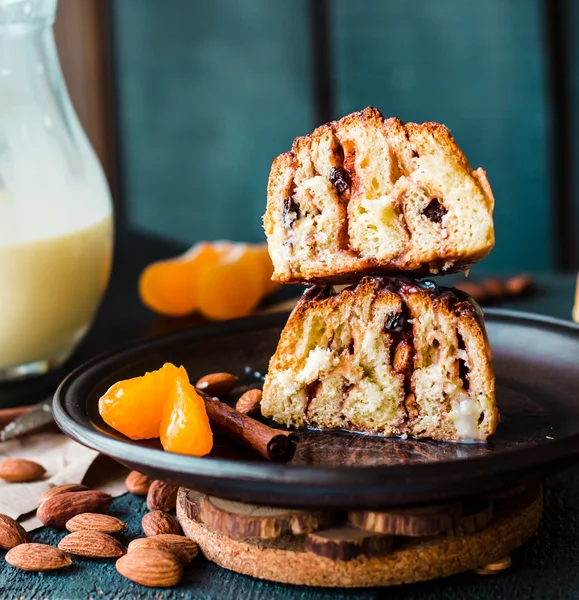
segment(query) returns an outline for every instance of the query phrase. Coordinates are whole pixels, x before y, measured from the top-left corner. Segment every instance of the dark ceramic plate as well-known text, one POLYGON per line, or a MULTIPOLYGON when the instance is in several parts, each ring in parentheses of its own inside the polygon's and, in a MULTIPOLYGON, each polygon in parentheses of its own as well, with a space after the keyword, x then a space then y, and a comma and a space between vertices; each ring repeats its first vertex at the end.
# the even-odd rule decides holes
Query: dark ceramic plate
POLYGON ((210 457, 199 458, 163 452, 157 441, 132 441, 107 426, 98 415, 98 399, 112 383, 155 369, 167 361, 186 366, 192 381, 209 372, 226 371, 239 375, 241 386, 256 386, 265 370, 288 314, 272 314, 205 326, 134 345, 126 349, 97 358, 78 368, 62 383, 54 398, 55 419, 62 430, 74 439, 148 475, 221 496, 258 503, 289 505, 382 506, 420 503, 491 491, 543 476, 579 459, 579 327, 567 322, 511 311, 487 310, 485 319, 493 351, 497 382, 497 398, 502 420, 491 444, 460 444, 381 438, 344 432, 300 431, 297 453, 289 464, 270 463, 249 454, 225 440, 218 440, 210 457))

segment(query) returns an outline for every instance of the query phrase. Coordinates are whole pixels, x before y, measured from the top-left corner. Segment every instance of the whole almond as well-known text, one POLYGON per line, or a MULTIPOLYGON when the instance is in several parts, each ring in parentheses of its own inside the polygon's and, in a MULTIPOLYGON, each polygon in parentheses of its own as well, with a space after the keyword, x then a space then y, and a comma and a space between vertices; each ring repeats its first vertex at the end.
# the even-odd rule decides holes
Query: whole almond
POLYGON ((189 552, 185 548, 173 543, 159 539, 159 536, 155 536, 151 537, 139 538, 132 540, 129 544, 128 549, 129 553, 139 549, 158 549, 169 552, 176 556, 183 564, 189 564, 192 559, 189 552))
POLYGON ((236 408, 238 411, 249 415, 257 411, 260 405, 262 398, 262 391, 258 389, 252 389, 244 393, 238 400, 236 404, 236 408))
POLYGON ((133 494, 137 495, 141 495, 145 496, 147 493, 151 484, 151 479, 147 476, 140 473, 136 471, 131 471, 125 480, 125 484, 127 491, 133 494))
POLYGON ((47 471, 38 463, 26 459, 14 458, 7 458, 0 461, 0 478, 1 478, 8 482, 26 482, 40 479, 47 471))
POLYGON ((212 396, 225 396, 234 388, 237 383, 238 379, 236 376, 228 373, 211 373, 213 374, 208 374, 198 380, 195 386, 200 390, 212 396))
POLYGON ((123 521, 113 516, 95 513, 81 513, 71 518, 65 525, 66 529, 71 532, 86 531, 96 531, 110 534, 115 533, 119 533, 125 530, 127 526, 123 521))
POLYGON ((484 280, 479 283, 482 287, 483 291, 489 299, 500 299, 504 297, 506 289, 504 282, 497 278, 493 277, 484 280))
POLYGON ((21 544, 28 543, 30 540, 28 534, 19 523, 7 515, 3 514, 0 514, 0 549, 9 550, 21 544))
POLYGON ((483 302, 487 299, 487 295, 483 288, 482 284, 471 281, 460 281, 456 287, 470 296, 478 302, 483 302))
POLYGON ((59 494, 66 492, 72 492, 88 490, 89 489, 86 485, 71 483, 69 484, 63 484, 52 487, 42 494, 38 500, 38 507, 47 500, 47 499, 59 494))
POLYGON ((505 283, 505 288, 507 293, 514 296, 522 294, 527 291, 532 287, 533 283, 531 276, 526 274, 510 277, 505 283))
POLYGON ((105 492, 97 490, 88 490, 76 492, 65 492, 54 496, 46 500, 37 510, 37 516, 44 525, 51 527, 64 528, 67 522, 75 516, 82 513, 89 512, 97 513, 104 512, 110 505, 112 501, 112 496, 105 492))
POLYGON ((164 482, 160 480, 154 480, 151 484, 148 492, 146 501, 147 507, 150 511, 159 510, 166 512, 172 510, 176 507, 176 500, 179 487, 175 485, 164 482))
POLYGON ((55 547, 43 544, 33 543, 25 543, 17 546, 9 550, 5 557, 5 561, 9 564, 20 569, 27 571, 37 571, 54 570, 70 566, 72 562, 71 558, 61 550, 55 547))
POLYGON ((71 533, 62 538, 58 544, 58 548, 68 553, 89 558, 115 558, 123 555, 126 551, 123 545, 115 538, 108 534, 98 531, 89 531, 88 530, 71 533))
POLYGON ((159 534, 159 535, 146 539, 153 539, 159 542, 175 545, 186 550, 191 560, 197 556, 198 552, 198 545, 194 541, 183 535, 167 534, 159 534))
POLYGON ((142 528, 146 536, 155 536, 161 534, 181 534, 181 528, 176 519, 167 513, 159 510, 155 510, 144 515, 142 519, 142 528))
POLYGON ((157 549, 137 549, 119 558, 116 563, 116 570, 122 575, 133 582, 150 587, 170 587, 176 585, 180 580, 183 574, 183 564, 171 553, 157 549))
POLYGON ((413 346, 411 341, 405 338, 401 340, 395 350, 393 364, 394 370, 399 373, 406 373, 412 368, 414 351, 413 346))

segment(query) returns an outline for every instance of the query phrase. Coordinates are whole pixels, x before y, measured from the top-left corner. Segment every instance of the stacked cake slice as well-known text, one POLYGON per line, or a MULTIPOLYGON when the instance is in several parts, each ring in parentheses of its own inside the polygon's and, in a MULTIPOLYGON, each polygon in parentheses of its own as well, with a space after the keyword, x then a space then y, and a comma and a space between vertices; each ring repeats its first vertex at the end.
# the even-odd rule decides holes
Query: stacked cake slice
POLYGON ((295 139, 292 151, 278 156, 272 166, 268 188, 268 203, 264 221, 276 282, 329 282, 358 281, 362 273, 389 272, 406 272, 413 275, 428 275, 463 269, 486 256, 495 244, 492 216, 494 199, 483 169, 473 171, 446 128, 436 123, 405 124, 394 118, 385 120, 376 108, 368 108, 316 129, 311 135, 295 139))
POLYGON ((433 122, 421 125, 383 118, 377 109, 369 108, 317 129, 311 135, 296 139, 292 150, 274 160, 269 181, 267 210, 264 221, 276 281, 320 284, 307 290, 287 322, 266 378, 261 412, 285 425, 338 428, 382 434, 453 440, 485 440, 495 431, 498 422, 490 351, 480 310, 471 298, 458 291, 407 277, 465 269, 488 254, 494 243, 492 213, 494 201, 484 170, 473 171, 446 128, 433 122), (353 283, 338 293, 330 284, 353 283))

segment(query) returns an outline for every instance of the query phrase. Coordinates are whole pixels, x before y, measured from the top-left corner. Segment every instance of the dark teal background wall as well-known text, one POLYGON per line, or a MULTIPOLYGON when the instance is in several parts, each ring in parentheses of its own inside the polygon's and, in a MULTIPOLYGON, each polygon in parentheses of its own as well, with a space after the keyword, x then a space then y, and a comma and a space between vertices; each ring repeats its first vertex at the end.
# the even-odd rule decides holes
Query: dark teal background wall
POLYGON ((311 102, 306 0, 218 0, 214 1, 152 0, 121 0, 112 2, 114 42, 118 89, 121 154, 126 208, 130 221, 139 228, 188 243, 204 239, 224 238, 257 241, 262 239, 261 218, 265 201, 265 188, 272 157, 288 148, 297 133, 305 133, 313 124, 311 102))
MULTIPOLYGON (((570 58, 567 67, 566 75, 569 80, 569 101, 570 121, 563 135, 568 141, 568 150, 570 154, 570 171, 575 174, 572 192, 571 210, 568 216, 579 230, 579 178, 579 171, 579 34, 579 3, 575 0, 568 0, 568 7, 565 33, 569 43, 568 51, 570 58)), ((573 236, 571 249, 575 267, 579 262, 579 231, 573 236)))
MULTIPOLYGON (((276 155, 288 149, 294 137, 308 132, 318 124, 312 59, 317 41, 311 20, 311 0, 117 0, 111 3, 124 195, 129 221, 138 228, 190 244, 202 239, 227 238, 252 241, 262 240, 261 224, 269 166, 276 155)), ((437 120, 448 125, 473 166, 486 168, 496 197, 497 248, 479 267, 484 270, 547 270, 555 267, 555 227, 552 207, 551 130, 544 28, 543 0, 328 0, 328 17, 333 119, 371 104, 405 120, 437 120)))
POLYGON ((473 167, 481 166, 487 171, 496 199, 495 217, 497 244, 484 266, 489 268, 546 269, 553 263, 549 241, 551 227, 547 188, 548 178, 546 104, 546 71, 540 27, 540 13, 538 0, 406 0, 402 2, 385 0, 336 0, 334 4, 333 19, 337 105, 338 114, 348 113, 368 104, 376 104, 386 115, 395 115, 407 121, 440 121, 448 126, 473 167), (542 244, 542 252, 537 251, 537 240, 542 244))

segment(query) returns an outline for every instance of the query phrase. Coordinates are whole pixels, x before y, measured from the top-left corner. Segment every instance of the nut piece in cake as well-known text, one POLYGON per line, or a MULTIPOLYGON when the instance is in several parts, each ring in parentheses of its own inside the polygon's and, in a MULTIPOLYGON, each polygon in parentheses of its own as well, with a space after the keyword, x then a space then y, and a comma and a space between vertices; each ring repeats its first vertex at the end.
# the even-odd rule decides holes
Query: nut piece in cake
POLYGON ((369 432, 387 436, 404 435, 454 441, 485 440, 495 431, 498 421, 491 353, 478 306, 464 293, 427 282, 379 277, 364 277, 360 283, 336 293, 329 287, 313 287, 305 293, 289 318, 269 367, 265 382, 261 406, 262 414, 288 426, 344 429, 369 432))
POLYGON ((358 280, 364 273, 394 273, 402 271, 417 275, 465 269, 487 255, 494 245, 493 213, 494 199, 484 171, 472 169, 445 126, 435 123, 405 123, 395 118, 385 119, 376 108, 368 108, 320 127, 311 134, 296 139, 291 151, 277 157, 271 168, 264 225, 274 269, 272 280, 285 283, 300 282, 336 283, 358 280))

